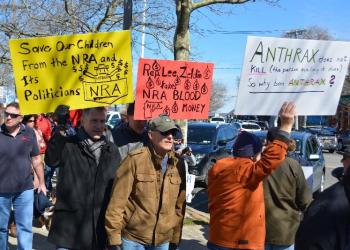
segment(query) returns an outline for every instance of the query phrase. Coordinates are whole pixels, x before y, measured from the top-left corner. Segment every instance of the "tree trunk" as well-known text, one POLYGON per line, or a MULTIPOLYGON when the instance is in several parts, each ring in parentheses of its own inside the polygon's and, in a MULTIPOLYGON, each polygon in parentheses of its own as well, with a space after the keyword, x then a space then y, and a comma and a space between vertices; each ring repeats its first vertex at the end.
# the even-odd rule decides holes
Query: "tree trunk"
POLYGON ((177 0, 176 7, 177 23, 177 27, 174 36, 174 59, 177 60, 187 60, 189 59, 190 49, 190 33, 189 26, 190 22, 191 6, 191 0, 177 0))

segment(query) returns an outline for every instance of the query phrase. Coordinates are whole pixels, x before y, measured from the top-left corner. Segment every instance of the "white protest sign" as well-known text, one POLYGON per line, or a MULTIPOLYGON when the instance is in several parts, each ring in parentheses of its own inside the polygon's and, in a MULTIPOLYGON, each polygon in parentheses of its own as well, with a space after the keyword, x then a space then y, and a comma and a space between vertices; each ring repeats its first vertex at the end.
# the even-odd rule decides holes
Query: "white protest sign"
POLYGON ((335 115, 345 77, 348 71, 348 66, 350 58, 350 44, 349 42, 278 38, 256 37, 248 37, 239 88, 237 101, 235 109, 235 114, 240 115, 277 115, 282 103, 286 101, 295 101, 298 115, 335 115))
POLYGON ((186 174, 186 201, 187 203, 191 203, 192 197, 193 199, 192 192, 193 191, 195 184, 195 175, 191 174, 186 174))

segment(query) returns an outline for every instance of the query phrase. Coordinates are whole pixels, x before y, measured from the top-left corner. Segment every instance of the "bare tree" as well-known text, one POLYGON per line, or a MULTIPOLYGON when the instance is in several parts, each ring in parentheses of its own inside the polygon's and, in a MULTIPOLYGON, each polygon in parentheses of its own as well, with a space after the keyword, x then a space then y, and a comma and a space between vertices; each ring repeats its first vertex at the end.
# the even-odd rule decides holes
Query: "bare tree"
POLYGON ((327 31, 329 30, 316 26, 312 26, 304 29, 297 29, 286 32, 282 35, 282 37, 287 38, 309 39, 316 40, 331 40, 333 39, 332 35, 327 31))
POLYGON ((210 101, 210 112, 214 112, 218 110, 223 106, 227 99, 227 86, 222 83, 215 81, 214 81, 212 85, 212 91, 210 101))

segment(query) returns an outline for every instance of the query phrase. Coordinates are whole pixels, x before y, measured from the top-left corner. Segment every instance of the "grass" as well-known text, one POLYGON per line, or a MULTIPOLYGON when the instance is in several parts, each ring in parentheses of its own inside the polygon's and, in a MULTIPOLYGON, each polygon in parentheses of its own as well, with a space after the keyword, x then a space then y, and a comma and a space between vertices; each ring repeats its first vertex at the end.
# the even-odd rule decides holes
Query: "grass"
POLYGON ((203 221, 190 219, 191 218, 185 218, 184 221, 183 225, 206 225, 209 224, 203 221))

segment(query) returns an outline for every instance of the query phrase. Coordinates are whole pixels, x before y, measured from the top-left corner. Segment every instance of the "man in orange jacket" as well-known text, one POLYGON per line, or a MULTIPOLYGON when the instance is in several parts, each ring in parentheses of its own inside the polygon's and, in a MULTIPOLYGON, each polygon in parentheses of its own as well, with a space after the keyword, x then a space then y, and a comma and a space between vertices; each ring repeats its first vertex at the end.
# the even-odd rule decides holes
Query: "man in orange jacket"
POLYGON ((265 233, 265 221, 264 200, 262 180, 281 164, 285 157, 290 133, 294 122, 295 110, 295 105, 292 103, 284 103, 281 108, 279 114, 281 121, 281 125, 276 138, 272 143, 268 145, 261 155, 262 145, 258 137, 253 134, 247 132, 243 132, 239 134, 233 147, 233 153, 234 157, 228 157, 217 161, 209 172, 208 181, 208 189, 210 218, 208 248, 212 250, 230 250, 249 249, 260 250, 264 249, 265 233))

